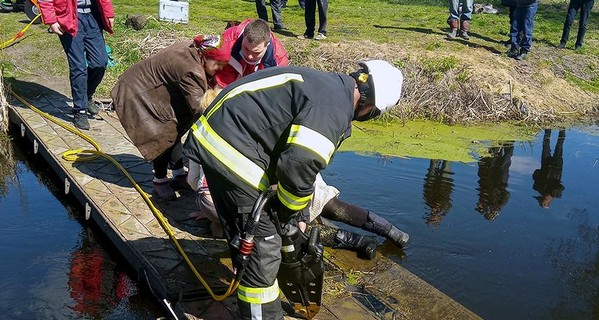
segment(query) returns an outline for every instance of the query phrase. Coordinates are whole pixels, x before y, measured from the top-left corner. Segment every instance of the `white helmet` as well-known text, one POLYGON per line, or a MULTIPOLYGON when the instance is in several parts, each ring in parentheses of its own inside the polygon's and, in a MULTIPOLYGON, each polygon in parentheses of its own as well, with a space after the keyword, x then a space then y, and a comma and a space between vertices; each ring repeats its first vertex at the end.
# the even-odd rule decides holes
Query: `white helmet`
POLYGON ((375 105, 379 111, 370 118, 377 116, 381 113, 386 111, 393 106, 397 105, 401 96, 403 80, 403 75, 401 71, 386 61, 380 60, 372 60, 370 61, 360 62, 361 69, 349 74, 355 79, 361 96, 359 105, 375 105))

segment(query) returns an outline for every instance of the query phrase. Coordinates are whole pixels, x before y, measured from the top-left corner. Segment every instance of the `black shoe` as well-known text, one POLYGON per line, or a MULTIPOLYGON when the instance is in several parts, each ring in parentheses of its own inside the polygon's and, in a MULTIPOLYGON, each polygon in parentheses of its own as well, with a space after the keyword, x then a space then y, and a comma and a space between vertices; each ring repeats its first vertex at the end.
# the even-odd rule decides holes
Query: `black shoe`
POLYGON ((507 52, 508 57, 513 58, 515 58, 520 54, 519 51, 512 48, 507 52))
POLYGON ((561 43, 556 47, 559 49, 564 49, 566 45, 565 43, 561 43))
POLYGON ((73 122, 75 127, 82 130, 89 130, 90 128, 86 113, 75 113, 74 115, 73 122))
POLYGON ((575 46, 575 50, 574 48, 575 51, 581 50, 582 46, 575 46))
POLYGON ((99 112, 100 108, 99 103, 98 103, 93 100, 88 100, 87 108, 87 112, 91 115, 97 115, 99 112))
POLYGON ((277 25, 279 26, 274 26, 273 30, 276 31, 284 31, 289 29, 283 25, 277 25))
POLYGON ((334 240, 336 243, 332 248, 341 249, 346 249, 351 250, 357 252, 358 256, 365 259, 371 260, 375 257, 376 253, 376 248, 378 244, 376 237, 372 236, 366 236, 362 235, 346 230, 342 229, 338 229, 334 240))
POLYGON ((527 54, 527 52, 525 51, 523 51, 514 58, 517 60, 521 60, 525 59, 525 58, 527 54))

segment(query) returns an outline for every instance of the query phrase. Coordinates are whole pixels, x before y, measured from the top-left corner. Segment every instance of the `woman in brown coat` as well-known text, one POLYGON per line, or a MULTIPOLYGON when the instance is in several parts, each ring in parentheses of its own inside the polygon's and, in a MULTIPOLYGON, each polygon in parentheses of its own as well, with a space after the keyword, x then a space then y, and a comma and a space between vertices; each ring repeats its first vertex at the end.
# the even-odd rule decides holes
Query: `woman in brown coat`
POLYGON ((132 66, 123 73, 111 93, 115 109, 126 132, 145 159, 153 161, 154 177, 153 182, 154 192, 160 197, 167 200, 176 200, 176 195, 171 185, 172 179, 167 178, 167 170, 170 166, 175 182, 185 182, 186 174, 182 159, 181 137, 191 126, 193 122, 201 114, 200 99, 211 86, 211 81, 216 71, 226 66, 230 58, 231 46, 219 36, 198 36, 192 41, 175 43, 156 54, 132 66))

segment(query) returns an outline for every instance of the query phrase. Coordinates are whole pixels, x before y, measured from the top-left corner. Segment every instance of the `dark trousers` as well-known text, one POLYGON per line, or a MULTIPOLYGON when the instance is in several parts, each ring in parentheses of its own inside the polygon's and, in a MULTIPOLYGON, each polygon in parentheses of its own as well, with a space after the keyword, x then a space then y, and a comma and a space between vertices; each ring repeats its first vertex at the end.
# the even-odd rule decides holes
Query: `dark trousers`
POLYGON ((568 40, 569 36, 570 29, 575 17, 578 10, 580 10, 579 26, 578 31, 575 47, 578 48, 582 46, 583 40, 586 33, 586 28, 591 10, 594 5, 594 0, 589 1, 587 0, 571 0, 568 9, 566 19, 564 23, 563 31, 560 43, 565 45, 568 40))
POLYGON ((102 80, 105 72, 108 61, 108 56, 102 31, 92 13, 78 13, 78 31, 75 37, 65 33, 59 37, 63 48, 67 56, 69 66, 69 70, 74 113, 83 112, 87 109, 87 104, 95 92, 96 89, 102 80))
POLYGON ((511 50, 517 50, 521 52, 529 52, 531 48, 532 44, 534 24, 534 20, 538 7, 538 3, 534 2, 532 5, 525 7, 517 7, 515 11, 514 19, 510 28, 511 50))
MULTIPOLYGON (((281 10, 281 0, 270 0, 270 4, 272 15, 273 24, 275 28, 282 28, 283 26, 281 10)), ((266 6, 265 0, 255 0, 256 9, 259 18, 269 22, 266 6)))
MULTIPOLYGON (((254 246, 244 273, 241 280, 240 285, 248 288, 252 291, 259 291, 264 288, 276 287, 276 294, 265 301, 258 299, 251 301, 244 300, 245 294, 242 288, 238 288, 238 297, 239 319, 255 319, 260 315, 265 319, 271 319, 276 320, 283 319, 283 312, 278 294, 279 290, 275 284, 281 260, 281 247, 282 241, 280 236, 276 231, 275 225, 268 214, 262 214, 259 219, 254 240, 254 246)), ((254 190, 251 194, 228 182, 226 177, 204 165, 203 167, 219 219, 223 225, 226 239, 230 242, 236 235, 241 235, 259 193, 254 190)), ((237 251, 232 248, 232 258, 236 259, 237 251)))
POLYGON ((314 36, 315 32, 315 18, 316 6, 318 6, 319 24, 318 32, 326 35, 327 19, 328 4, 328 0, 305 0, 305 10, 304 14, 306 27, 305 36, 310 38, 314 36))
POLYGON ((180 136, 176 140, 179 141, 156 158, 153 161, 154 176, 158 179, 166 178, 169 165, 174 170, 183 168, 182 151, 182 145, 180 141, 180 136))

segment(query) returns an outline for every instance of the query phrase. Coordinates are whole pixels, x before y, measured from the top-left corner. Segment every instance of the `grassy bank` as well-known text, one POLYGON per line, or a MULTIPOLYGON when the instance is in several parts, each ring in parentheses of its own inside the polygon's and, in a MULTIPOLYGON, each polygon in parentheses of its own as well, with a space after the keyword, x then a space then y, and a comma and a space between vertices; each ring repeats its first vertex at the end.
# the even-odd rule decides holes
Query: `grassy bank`
MULTIPOLYGON (((289 50, 291 63, 333 71, 350 71, 357 60, 369 58, 384 58, 403 68, 406 78, 402 107, 395 113, 403 119, 424 118, 447 123, 471 123, 514 120, 526 122, 554 121, 576 117, 585 117, 598 110, 599 80, 599 14, 591 13, 584 49, 574 52, 572 39, 566 50, 555 49, 560 37, 567 4, 565 0, 550 0, 541 2, 536 21, 532 54, 524 61, 519 62, 507 57, 502 41, 507 39, 508 23, 507 11, 495 3, 500 10, 499 14, 474 14, 472 24, 471 41, 445 39, 447 12, 446 1, 380 0, 368 1, 330 0, 328 37, 326 41, 301 41, 294 37, 304 31, 303 12, 295 1, 291 0, 288 7, 283 10, 283 19, 290 31, 278 34, 289 50)), ((110 69, 97 94, 106 98, 118 76, 133 63, 180 38, 188 38, 199 33, 220 33, 227 21, 256 16, 254 2, 249 0, 194 1, 190 3, 189 24, 177 24, 158 22, 158 3, 136 0, 114 0, 117 24, 115 35, 106 38, 119 65, 110 69), (135 31, 124 26, 126 14, 140 13, 150 17, 147 27, 141 31, 135 31)), ((57 40, 53 35, 45 33, 45 27, 39 25, 30 31, 25 39, 0 53, 0 60, 9 76, 22 77, 33 75, 67 76, 66 62, 57 40)), ((0 36, 6 40, 24 26, 25 15, 21 13, 0 14, 0 36)), ((575 38, 577 25, 574 24, 571 36, 575 38)))

